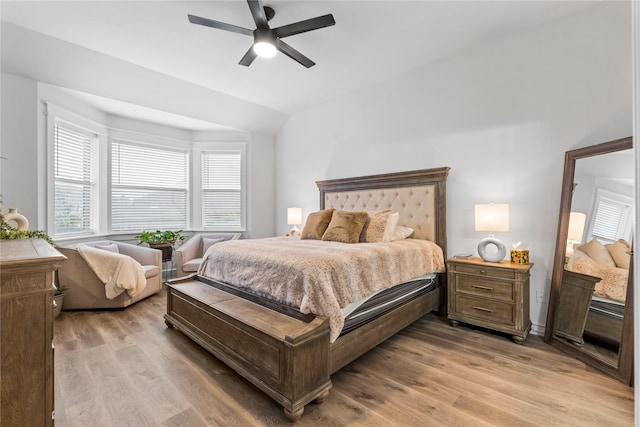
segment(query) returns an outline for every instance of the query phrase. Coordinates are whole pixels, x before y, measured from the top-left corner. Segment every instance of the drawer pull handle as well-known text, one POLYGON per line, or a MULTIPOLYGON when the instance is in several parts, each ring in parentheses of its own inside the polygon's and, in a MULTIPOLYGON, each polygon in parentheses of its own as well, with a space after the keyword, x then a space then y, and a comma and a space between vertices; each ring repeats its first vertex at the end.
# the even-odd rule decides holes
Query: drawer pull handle
POLYGON ((490 313, 493 313, 493 310, 486 308, 477 306, 473 306, 473 309, 490 313))
POLYGON ((494 289, 494 288, 486 286, 478 285, 472 285, 473 288, 484 290, 491 291, 495 290, 494 289))

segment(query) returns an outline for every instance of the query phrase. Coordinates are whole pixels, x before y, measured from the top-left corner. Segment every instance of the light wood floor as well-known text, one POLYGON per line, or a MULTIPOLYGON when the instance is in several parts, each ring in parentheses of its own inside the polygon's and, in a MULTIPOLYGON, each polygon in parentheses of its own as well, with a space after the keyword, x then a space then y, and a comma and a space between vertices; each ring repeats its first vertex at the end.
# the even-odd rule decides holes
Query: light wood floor
MULTIPOLYGON (((628 426, 633 425, 633 389, 603 375, 543 343, 540 337, 530 336, 523 347, 515 344, 506 337, 464 327, 453 328, 435 315, 428 315, 334 375, 330 395, 323 404, 309 404, 297 426, 628 426)), ((290 425, 278 405, 175 329, 169 329, 164 325, 165 294, 161 293, 124 310, 92 312, 64 312, 55 322, 55 389, 57 426, 267 426, 290 425)))

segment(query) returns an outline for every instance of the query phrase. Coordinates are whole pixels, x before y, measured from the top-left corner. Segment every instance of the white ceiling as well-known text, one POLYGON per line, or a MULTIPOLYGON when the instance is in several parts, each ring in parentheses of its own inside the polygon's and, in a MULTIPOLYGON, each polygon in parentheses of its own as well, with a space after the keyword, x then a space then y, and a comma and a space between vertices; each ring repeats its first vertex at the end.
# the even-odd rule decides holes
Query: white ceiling
MULTIPOLYGON (((563 1, 409 1, 264 1, 277 12, 270 24, 272 28, 329 13, 333 14, 337 25, 286 38, 288 43, 318 64, 308 70, 282 54, 270 59, 257 58, 249 68, 237 64, 252 42, 251 37, 191 24, 187 20, 188 13, 253 29, 253 23, 246 1, 2 1, 0 13, 3 21, 49 36, 212 90, 289 115, 344 94, 397 77, 480 44, 518 32, 590 5, 595 2, 563 1)), ((146 117, 151 113, 147 111, 137 114, 146 117)), ((100 105, 100 98, 95 98, 95 105, 100 105)))

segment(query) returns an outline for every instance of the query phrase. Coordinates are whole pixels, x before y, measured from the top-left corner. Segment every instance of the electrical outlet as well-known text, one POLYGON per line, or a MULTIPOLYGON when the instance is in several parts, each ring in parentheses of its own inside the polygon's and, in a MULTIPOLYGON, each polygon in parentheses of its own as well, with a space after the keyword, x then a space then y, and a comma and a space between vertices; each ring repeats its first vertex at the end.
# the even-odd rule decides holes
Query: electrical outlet
POLYGON ((542 290, 537 290, 536 293, 536 301, 539 303, 543 303, 544 301, 544 291, 542 290))

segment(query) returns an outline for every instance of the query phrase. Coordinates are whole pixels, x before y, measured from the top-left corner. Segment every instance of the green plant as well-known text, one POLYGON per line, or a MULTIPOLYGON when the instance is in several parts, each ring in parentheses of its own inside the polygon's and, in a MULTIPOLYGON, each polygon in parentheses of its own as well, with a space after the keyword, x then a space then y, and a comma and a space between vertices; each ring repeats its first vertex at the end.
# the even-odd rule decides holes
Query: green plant
POLYGON ((22 230, 15 228, 8 224, 5 220, 4 214, 2 212, 2 199, 0 195, 0 239, 9 239, 11 240, 15 239, 30 238, 41 238, 45 240, 49 243, 53 245, 54 243, 50 236, 47 235, 44 231, 36 230, 22 230))
POLYGON ((56 287, 55 295, 60 295, 65 293, 68 289, 69 288, 63 285, 58 284, 54 286, 56 287))
POLYGON ((166 243, 173 245, 178 241, 183 241, 185 237, 181 235, 183 230, 174 231, 168 230, 163 231, 157 230, 155 232, 149 231, 143 231, 135 238, 138 238, 139 242, 138 244, 143 244, 145 243, 150 245, 166 243))

